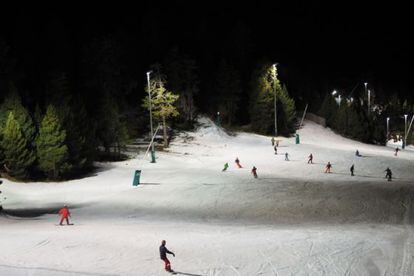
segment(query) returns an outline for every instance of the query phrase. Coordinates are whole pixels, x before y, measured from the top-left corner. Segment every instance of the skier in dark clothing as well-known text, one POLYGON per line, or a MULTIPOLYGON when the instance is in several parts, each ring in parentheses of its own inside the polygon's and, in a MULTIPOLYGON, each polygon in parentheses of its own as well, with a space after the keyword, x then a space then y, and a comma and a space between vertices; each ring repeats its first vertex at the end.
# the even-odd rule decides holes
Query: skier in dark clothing
POLYGON ((277 155, 277 145, 274 146, 275 155, 277 155))
POLYGON ((358 150, 357 149, 355 154, 357 157, 361 157, 361 156, 358 150))
POLYGON ((289 161, 289 155, 287 151, 285 154, 285 161, 289 161))
POLYGON ((352 166, 350 168, 351 176, 354 176, 354 164, 352 164, 352 166))
POLYGON ((238 158, 238 156, 235 161, 235 162, 238 167, 238 168, 242 168, 242 167, 238 158))
POLYGON ((326 167, 325 173, 331 173, 331 170, 332 166, 330 162, 328 162, 326 166, 326 167))
POLYGON ((313 157, 312 152, 308 157, 308 165, 309 163, 313 164, 313 157))
POLYGON ((274 146, 275 142, 275 140, 273 136, 271 140, 272 146, 274 146))
POLYGON ((227 162, 226 164, 225 162, 224 167, 222 171, 223 172, 227 170, 229 166, 227 162))
POLYGON ((395 150, 395 151, 394 155, 397 156, 398 154, 399 149, 398 146, 395 150))
POLYGON ((386 172, 386 176, 384 177, 386 177, 388 181, 392 181, 392 172, 387 166, 387 169, 383 172, 386 172))
POLYGON ((164 240, 163 239, 160 248, 159 246, 160 257, 165 263, 165 270, 169 272, 173 272, 172 268, 171 270, 171 265, 169 260, 168 259, 166 254, 170 254, 174 256, 175 258, 175 254, 167 249, 165 246, 166 245, 166 241, 164 240))
POLYGON ((257 175, 257 169, 254 165, 251 172, 253 174, 254 178, 255 178, 259 177, 257 175))

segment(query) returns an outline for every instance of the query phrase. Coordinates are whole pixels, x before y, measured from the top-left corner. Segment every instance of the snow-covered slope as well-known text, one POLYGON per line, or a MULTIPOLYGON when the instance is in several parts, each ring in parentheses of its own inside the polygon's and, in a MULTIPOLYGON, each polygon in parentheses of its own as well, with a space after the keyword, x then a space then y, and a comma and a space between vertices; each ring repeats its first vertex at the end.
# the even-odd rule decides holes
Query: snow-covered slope
POLYGON ((165 275, 157 253, 160 240, 166 239, 168 248, 176 253, 177 257, 172 259, 173 268, 187 275, 412 275, 411 259, 414 250, 411 246, 412 239, 411 212, 414 152, 402 151, 395 157, 391 148, 368 145, 343 138, 311 122, 307 122, 299 132, 302 144, 296 145, 294 138, 282 138, 276 156, 269 137, 246 133, 228 134, 205 118, 201 118, 198 131, 182 133, 175 139, 167 152, 157 152, 157 163, 141 162, 140 158, 124 162, 99 164, 100 170, 95 174, 83 179, 59 183, 13 183, 6 180, 2 188, 7 200, 2 204, 11 213, 26 217, 0 216, 0 275, 165 275), (58 219, 53 212, 64 204, 69 204, 75 225, 68 227, 55 226, 58 219), (142 169, 141 186, 132 187, 132 177, 135 169, 142 169), (383 170, 390 166, 396 179, 392 182, 385 181, 383 170), (333 174, 324 174, 324 166, 329 160, 333 165, 333 174), (259 178, 255 180, 249 172, 253 166, 257 166, 259 178), (349 166, 354 163, 356 176, 349 176, 349 166), (237 156, 244 168, 239 169, 233 164, 237 156), (307 155, 314 154, 314 164, 307 164, 307 155), (221 171, 226 161, 231 167, 225 172, 221 171), (290 161, 284 161, 284 152, 289 152, 290 161), (363 157, 354 156, 357 148, 363 157))

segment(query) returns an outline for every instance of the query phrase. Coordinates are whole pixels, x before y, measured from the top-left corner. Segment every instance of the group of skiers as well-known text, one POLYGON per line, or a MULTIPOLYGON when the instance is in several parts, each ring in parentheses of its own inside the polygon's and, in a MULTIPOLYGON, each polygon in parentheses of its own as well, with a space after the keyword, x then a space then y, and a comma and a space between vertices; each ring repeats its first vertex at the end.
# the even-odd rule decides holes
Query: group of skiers
MULTIPOLYGON (((252 174, 254 178, 255 178, 259 177, 257 175, 257 169, 254 165, 251 171, 252 174)), ((237 167, 239 168, 243 168, 241 164, 240 165, 240 161, 237 156, 235 160, 235 162, 237 167)), ((229 164, 226 162, 224 165, 224 169, 223 167, 222 172, 226 171, 229 167, 229 164)))
MULTIPOLYGON (((272 136, 271 141, 272 145, 274 149, 275 155, 277 155, 277 148, 279 145, 279 140, 275 140, 274 136, 273 138, 272 136)), ((391 169, 388 168, 385 170, 386 174, 386 179, 389 181, 393 180, 392 179, 392 173, 391 169)), ((331 173, 332 167, 332 165, 329 160, 325 167, 325 173, 331 173)), ((252 174, 254 178, 257 178, 257 169, 254 165, 250 173, 252 174)), ((309 164, 313 164, 313 154, 311 153, 309 154, 307 163, 309 164)), ((355 176, 354 172, 355 170, 355 166, 353 163, 350 168, 349 168, 351 176, 355 176)), ((236 165, 238 168, 242 168, 239 158, 237 157, 235 161, 236 165)), ((223 172, 227 170, 229 168, 229 164, 225 163, 224 165, 223 172)), ((359 157, 363 157, 362 156, 357 148, 355 155, 355 156, 359 157)), ((285 154, 285 161, 289 161, 289 155, 287 151, 285 154)), ((397 156, 399 150, 398 146, 395 151, 394 155, 397 156)))
MULTIPOLYGON (((385 177, 388 181, 392 181, 392 172, 390 168, 388 166, 387 169, 383 172, 386 172, 386 176, 385 177)), ((331 173, 332 165, 329 161, 325 167, 325 173, 331 173)), ((355 176, 354 172, 355 168, 354 164, 352 164, 349 170, 350 170, 350 172, 351 176, 355 176)), ((308 164, 313 164, 313 154, 311 153, 308 157, 308 164)), ((355 155, 358 157, 362 157, 358 150, 356 150, 355 155)), ((398 152, 397 150, 396 152, 398 152)))

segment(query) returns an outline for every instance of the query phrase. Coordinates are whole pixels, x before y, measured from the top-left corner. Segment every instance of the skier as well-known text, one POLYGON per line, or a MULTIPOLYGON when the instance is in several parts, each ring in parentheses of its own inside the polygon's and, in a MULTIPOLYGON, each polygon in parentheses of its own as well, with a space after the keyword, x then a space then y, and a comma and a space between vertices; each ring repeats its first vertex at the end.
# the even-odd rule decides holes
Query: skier
POLYGON ((326 166, 326 167, 325 173, 331 173, 331 170, 332 166, 330 162, 328 162, 326 166))
POLYGON ((398 146, 395 150, 395 151, 394 155, 397 156, 398 154, 399 149, 398 146))
POLYGON ((352 166, 350 168, 351 176, 354 176, 354 164, 352 164, 352 166))
POLYGON ((361 156, 358 150, 357 149, 355 154, 358 158, 359 157, 361 156))
POLYGON ((275 140, 273 136, 271 140, 272 146, 276 145, 275 144, 275 140))
POLYGON ((313 164, 313 157, 312 152, 308 157, 308 165, 309 163, 313 164))
POLYGON ((289 161, 289 155, 286 151, 285 156, 285 161, 289 161))
POLYGON ((238 167, 238 168, 242 168, 242 167, 238 158, 238 156, 235 161, 235 162, 238 167))
POLYGON ((229 166, 227 162, 226 164, 225 162, 224 167, 222 171, 223 172, 227 170, 229 166))
POLYGON ((387 169, 383 172, 386 172, 386 176, 384 177, 386 177, 388 181, 392 181, 392 172, 389 168, 388 166, 387 169))
POLYGON ((254 178, 258 178, 257 173, 257 169, 254 165, 251 171, 252 175, 253 173, 254 178))
POLYGON ((61 209, 60 208, 59 214, 61 217, 61 219, 59 225, 63 225, 63 221, 66 220, 67 225, 72 225, 69 222, 69 218, 71 215, 67 205, 63 205, 65 206, 61 209))
POLYGON ((165 265, 165 270, 169 272, 173 272, 172 268, 171 270, 171 266, 170 262, 167 257, 167 253, 173 255, 175 258, 175 254, 167 249, 165 245, 166 245, 166 241, 164 240, 163 239, 161 245, 159 248, 160 255, 160 259, 164 261, 165 265))
POLYGON ((280 146, 279 145, 279 140, 276 140, 276 147, 280 146))
POLYGON ((274 146, 275 155, 277 155, 277 145, 274 146))

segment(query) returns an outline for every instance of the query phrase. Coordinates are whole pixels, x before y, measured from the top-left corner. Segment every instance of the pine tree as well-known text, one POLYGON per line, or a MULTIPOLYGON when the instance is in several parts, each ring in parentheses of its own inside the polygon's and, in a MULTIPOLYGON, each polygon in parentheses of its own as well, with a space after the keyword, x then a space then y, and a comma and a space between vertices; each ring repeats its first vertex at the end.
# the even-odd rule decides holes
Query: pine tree
MULTIPOLYGON (((167 147, 168 145, 167 132, 166 119, 173 117, 180 115, 178 111, 174 104, 178 100, 179 96, 174 94, 170 91, 165 88, 165 81, 163 81, 161 77, 155 76, 151 81, 151 107, 154 118, 162 121, 163 126, 164 146, 167 147)), ((143 107, 149 109, 149 100, 147 96, 143 100, 143 107)))
POLYGON ((0 107, 0 125, 4 127, 9 113, 13 112, 15 120, 17 120, 25 138, 26 138, 30 145, 34 139, 36 130, 31 117, 29 113, 26 108, 22 105, 20 96, 19 95, 17 89, 12 82, 9 85, 9 93, 3 103, 0 107))
POLYGON ((280 134, 289 135, 294 131, 295 115, 295 105, 293 99, 288 96, 287 89, 283 90, 277 76, 277 68, 268 63, 264 63, 253 74, 251 86, 252 91, 250 100, 251 102, 250 118, 253 130, 265 134, 274 133, 274 100, 276 95, 277 103, 277 117, 278 131, 280 125, 281 127, 279 132, 280 134))
POLYGON ((278 128, 279 128, 281 133, 287 133, 285 134, 293 133, 295 130, 296 116, 296 109, 294 100, 290 97, 287 89, 286 85, 282 85, 282 88, 278 96, 279 101, 281 110, 283 112, 278 112, 278 122, 280 122, 280 124, 278 124, 278 128))
MULTIPOLYGON (((274 132, 274 121, 272 121, 274 118, 274 105, 273 103, 274 99, 273 78, 271 70, 270 72, 271 64, 265 63, 257 68, 253 74, 251 85, 252 92, 250 100, 251 104, 250 115, 250 119, 252 126, 252 130, 261 133, 266 134, 274 132)), ((276 90, 278 87, 278 81, 276 81, 276 90)))
POLYGON ((36 140, 38 163, 38 168, 49 177, 58 178, 61 173, 67 171, 69 166, 68 162, 68 149, 66 145, 65 146, 66 131, 62 129, 61 123, 59 120, 57 112, 53 105, 49 105, 40 125, 39 134, 36 140))
POLYGON ((166 85, 167 90, 175 91, 179 96, 176 106, 177 106, 180 114, 179 118, 189 124, 191 124, 195 117, 196 109, 194 99, 199 91, 199 81, 198 79, 196 62, 185 54, 180 53, 179 49, 174 47, 170 52, 165 61, 165 71, 168 76, 168 82, 166 85))
POLYGON ((333 125, 333 119, 335 115, 338 110, 338 106, 333 96, 329 93, 328 92, 325 96, 324 100, 321 107, 319 111, 319 115, 325 118, 327 126, 332 127, 333 125))
POLYGON ((24 135, 17 120, 14 117, 13 112, 9 112, 5 127, 3 130, 3 137, 1 142, 1 146, 3 150, 4 158, 4 167, 9 175, 15 177, 22 179, 26 177, 31 167, 34 162, 36 157, 32 150, 28 146, 28 141, 24 135))
POLYGON ((240 101, 240 95, 241 89, 240 78, 238 72, 230 65, 224 60, 222 60, 219 66, 218 72, 216 78, 215 90, 217 91, 218 97, 218 102, 217 104, 220 114, 227 122, 230 125, 235 121, 238 108, 238 104, 240 101))

